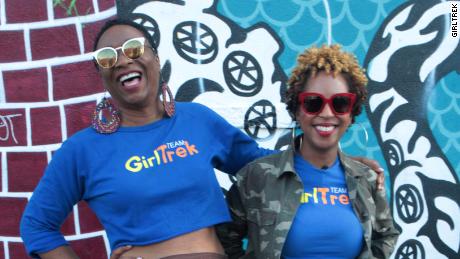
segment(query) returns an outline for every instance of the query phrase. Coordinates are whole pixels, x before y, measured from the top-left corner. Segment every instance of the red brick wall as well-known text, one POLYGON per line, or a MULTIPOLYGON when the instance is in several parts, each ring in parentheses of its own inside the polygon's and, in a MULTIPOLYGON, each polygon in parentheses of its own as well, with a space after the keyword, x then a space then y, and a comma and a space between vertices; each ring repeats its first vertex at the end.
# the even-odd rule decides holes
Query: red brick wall
MULTIPOLYGON (((28 258, 19 235, 19 224, 22 213, 52 154, 64 140, 77 131, 89 125, 91 114, 97 100, 103 93, 103 87, 88 53, 92 51, 94 36, 104 21, 116 15, 115 0, 76 0, 76 9, 69 11, 63 6, 52 6, 53 0, 5 0, 0 2, 0 9, 4 8, 6 15, 0 19, 0 69, 0 165, 1 171, 0 184, 0 258, 28 258)), ((79 203, 62 226, 62 231, 74 249, 81 258, 107 258, 109 249, 107 239, 99 222, 86 203, 79 203)), ((71 1, 62 1, 67 4, 71 1)))

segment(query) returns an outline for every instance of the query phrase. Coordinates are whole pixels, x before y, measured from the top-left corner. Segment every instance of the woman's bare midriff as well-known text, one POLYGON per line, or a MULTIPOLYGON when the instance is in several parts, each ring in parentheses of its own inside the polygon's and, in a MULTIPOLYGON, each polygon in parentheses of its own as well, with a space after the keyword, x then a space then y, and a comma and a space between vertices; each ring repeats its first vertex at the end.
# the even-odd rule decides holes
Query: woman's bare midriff
POLYGON ((124 254, 120 259, 124 259, 140 257, 144 259, 157 259, 168 256, 181 254, 194 253, 214 253, 225 254, 213 227, 208 227, 167 240, 161 242, 143 246, 135 246, 124 254))

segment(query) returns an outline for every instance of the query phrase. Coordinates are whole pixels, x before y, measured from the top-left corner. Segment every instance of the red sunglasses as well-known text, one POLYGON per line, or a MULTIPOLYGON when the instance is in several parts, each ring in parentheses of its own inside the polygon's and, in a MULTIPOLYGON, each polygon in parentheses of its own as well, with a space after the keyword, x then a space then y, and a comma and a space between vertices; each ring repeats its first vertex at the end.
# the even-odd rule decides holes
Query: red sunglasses
POLYGON ((305 114, 315 115, 319 114, 324 108, 327 103, 335 115, 342 115, 350 113, 353 106, 355 102, 356 95, 352 93, 340 93, 332 95, 330 98, 326 98, 322 95, 318 93, 307 92, 303 92, 298 95, 298 100, 303 112, 307 113, 305 114))

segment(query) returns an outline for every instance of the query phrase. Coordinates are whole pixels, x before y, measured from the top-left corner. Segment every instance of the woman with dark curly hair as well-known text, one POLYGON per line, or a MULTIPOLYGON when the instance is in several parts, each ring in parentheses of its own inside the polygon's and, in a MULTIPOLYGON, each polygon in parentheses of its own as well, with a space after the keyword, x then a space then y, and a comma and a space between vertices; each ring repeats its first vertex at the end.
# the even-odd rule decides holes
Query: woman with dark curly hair
POLYGON ((352 159, 339 149, 339 140, 361 112, 361 106, 366 97, 367 78, 353 55, 342 51, 339 45, 312 47, 298 57, 298 63, 289 80, 289 88, 287 92, 287 108, 292 117, 301 127, 303 134, 295 139, 287 150, 252 162, 237 173, 237 182, 228 193, 227 198, 233 219, 232 223, 220 225, 217 229, 219 237, 229 258, 323 258, 388 258, 392 252, 399 233, 395 228, 384 190, 377 189, 375 184, 376 176, 369 167, 352 159), (245 252, 242 248, 242 239, 248 237, 248 247, 245 252))

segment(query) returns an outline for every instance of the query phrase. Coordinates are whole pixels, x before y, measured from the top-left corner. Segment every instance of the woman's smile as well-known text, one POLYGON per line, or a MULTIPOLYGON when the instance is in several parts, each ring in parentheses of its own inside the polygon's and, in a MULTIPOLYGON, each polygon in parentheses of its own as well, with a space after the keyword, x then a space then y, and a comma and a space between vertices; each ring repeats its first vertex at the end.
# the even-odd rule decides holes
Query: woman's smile
POLYGON ((125 73, 119 76, 117 81, 119 82, 124 90, 126 90, 130 91, 135 90, 141 86, 142 78, 142 73, 137 71, 135 71, 131 72, 125 73))
POLYGON ((325 124, 317 124, 319 125, 314 125, 314 127, 319 135, 322 137, 328 137, 332 135, 336 130, 337 125, 325 124))

